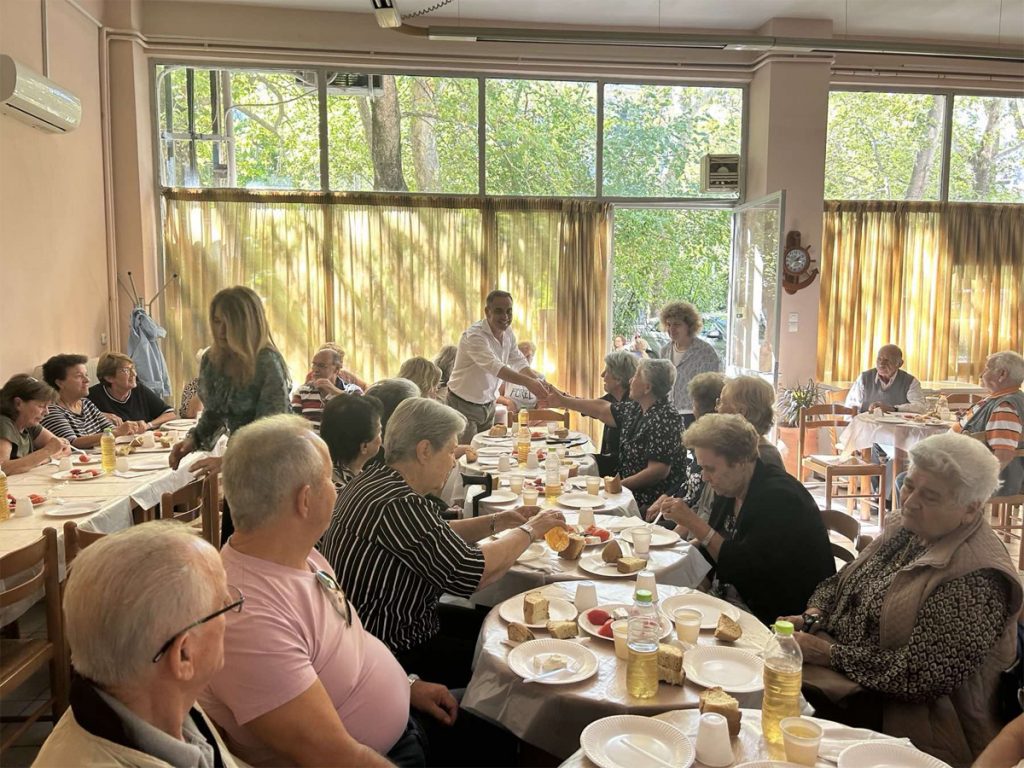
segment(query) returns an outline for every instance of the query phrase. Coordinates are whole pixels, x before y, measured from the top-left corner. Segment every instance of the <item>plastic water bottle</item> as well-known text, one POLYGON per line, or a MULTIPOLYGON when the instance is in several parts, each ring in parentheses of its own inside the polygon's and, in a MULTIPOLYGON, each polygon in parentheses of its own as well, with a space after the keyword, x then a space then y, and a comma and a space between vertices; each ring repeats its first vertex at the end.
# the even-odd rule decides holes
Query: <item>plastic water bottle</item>
POLYGON ((661 631, 661 625, 650 590, 636 590, 634 602, 628 622, 627 637, 628 656, 626 678, 628 695, 638 698, 651 698, 657 693, 658 685, 657 652, 661 631))
POLYGON ((115 439, 112 428, 108 427, 104 431, 100 441, 101 455, 101 464, 103 471, 107 474, 111 474, 116 470, 115 439))
POLYGON ((763 676, 764 688, 762 711, 762 728, 765 740, 771 744, 783 744, 780 723, 783 718, 800 715, 800 696, 802 680, 802 653, 793 635, 795 629, 790 621, 779 621, 774 624, 775 638, 774 649, 765 655, 763 676))

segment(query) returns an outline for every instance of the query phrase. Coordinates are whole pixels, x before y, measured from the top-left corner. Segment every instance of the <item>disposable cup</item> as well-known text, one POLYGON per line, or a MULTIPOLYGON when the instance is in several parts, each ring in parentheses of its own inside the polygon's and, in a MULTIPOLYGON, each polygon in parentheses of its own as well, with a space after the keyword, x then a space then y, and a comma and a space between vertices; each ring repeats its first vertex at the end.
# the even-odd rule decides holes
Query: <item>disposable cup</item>
POLYGON ((727 720, 723 715, 708 712, 701 715, 699 720, 696 747, 696 755, 697 761, 711 768, 723 768, 732 764, 734 760, 727 720))
POLYGON ((581 581, 577 583, 574 603, 577 610, 580 614, 597 606, 597 600, 596 585, 591 581, 581 581))
POLYGON ((588 506, 584 506, 580 508, 578 516, 578 525, 585 528, 595 525, 595 517, 593 508, 588 506))
POLYGON ((611 626, 613 637, 616 655, 619 659, 628 660, 629 655, 627 642, 628 638, 628 619, 621 619, 613 622, 611 626))
POLYGON ((653 571, 647 570, 641 570, 637 576, 635 589, 639 590, 643 589, 651 592, 654 601, 658 602, 658 596, 656 580, 653 571))
POLYGON ((524 482, 524 478, 522 474, 514 473, 509 477, 510 491, 515 494, 518 495, 523 493, 524 482))
POLYGON ((538 502, 539 492, 536 488, 532 487, 527 488, 523 488, 522 491, 523 504, 526 506, 536 506, 538 502))
MULTIPOLYGON (((15 510, 12 516, 17 518, 32 517, 34 510, 33 501, 27 496, 19 497, 16 500, 15 510)), ((6 498, 3 502, 6 503, 6 498)))
POLYGON ((697 643, 703 618, 701 613, 695 609, 679 608, 672 613, 678 639, 683 642, 693 644, 697 643))
POLYGON ((589 476, 586 479, 586 488, 589 495, 597 497, 599 494, 602 482, 601 477, 589 476))
POLYGON ((646 555, 649 551, 652 534, 650 530, 645 528, 637 528, 632 531, 632 539, 634 547, 634 552, 636 556, 646 555))
POLYGON ((823 730, 820 726, 807 718, 799 717, 787 717, 780 722, 786 759, 791 762, 799 765, 814 766, 816 763, 823 730))

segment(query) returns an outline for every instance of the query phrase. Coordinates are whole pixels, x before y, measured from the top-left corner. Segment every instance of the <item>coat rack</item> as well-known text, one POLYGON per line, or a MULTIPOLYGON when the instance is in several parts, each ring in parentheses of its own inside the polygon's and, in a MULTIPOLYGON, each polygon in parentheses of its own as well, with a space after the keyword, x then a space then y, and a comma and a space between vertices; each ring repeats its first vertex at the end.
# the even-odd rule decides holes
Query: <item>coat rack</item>
POLYGON ((144 309, 151 315, 152 306, 156 301, 173 281, 177 281, 179 277, 178 273, 173 273, 148 303, 139 294, 134 283, 132 271, 127 271, 127 275, 131 290, 130 292, 123 279, 118 274, 118 282, 120 286, 132 301, 134 309, 144 309))

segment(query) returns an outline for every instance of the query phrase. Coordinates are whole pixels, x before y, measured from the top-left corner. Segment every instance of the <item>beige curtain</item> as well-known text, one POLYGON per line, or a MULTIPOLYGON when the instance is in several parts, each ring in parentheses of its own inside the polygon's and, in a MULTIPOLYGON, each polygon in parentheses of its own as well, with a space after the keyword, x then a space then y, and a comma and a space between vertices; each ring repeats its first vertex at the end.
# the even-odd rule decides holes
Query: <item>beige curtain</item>
POLYGON ((861 201, 830 201, 825 203, 821 305, 818 332, 818 376, 825 381, 849 381, 873 365, 878 346, 894 342, 904 349, 906 369, 924 381, 976 381, 988 354, 1001 350, 1020 350, 1024 341, 1024 206, 1014 205, 861 201))
POLYGON ((369 381, 395 375, 402 361, 416 354, 432 358, 443 344, 456 343, 463 329, 482 317, 483 296, 494 287, 510 290, 515 300, 514 327, 518 340, 531 340, 539 347, 535 366, 559 386, 582 396, 599 396, 607 323, 607 275, 610 239, 607 205, 578 201, 405 196, 378 194, 306 194, 220 190, 185 191, 165 190, 164 242, 167 273, 178 272, 181 288, 165 319, 169 340, 169 367, 177 388, 195 373, 194 351, 208 343, 207 306, 216 290, 236 283, 252 286, 265 300, 271 329, 297 380, 305 375, 309 358, 323 340, 336 340, 348 351, 347 366, 369 381))

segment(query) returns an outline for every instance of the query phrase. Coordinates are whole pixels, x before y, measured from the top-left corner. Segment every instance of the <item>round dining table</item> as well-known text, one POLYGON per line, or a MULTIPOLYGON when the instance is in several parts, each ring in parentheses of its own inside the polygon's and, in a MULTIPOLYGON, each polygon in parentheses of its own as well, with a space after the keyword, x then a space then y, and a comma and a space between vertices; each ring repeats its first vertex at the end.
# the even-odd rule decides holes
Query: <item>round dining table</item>
MULTIPOLYGON (((510 668, 508 656, 513 651, 507 638, 508 624, 502 617, 499 605, 485 619, 480 633, 472 678, 461 703, 463 707, 506 728, 522 740, 561 759, 567 758, 577 751, 582 730, 594 720, 617 714, 653 715, 673 710, 697 708, 702 687, 689 679, 681 687, 661 683, 654 698, 640 699, 629 696, 626 687, 626 662, 616 657, 612 640, 590 636, 581 627, 578 638, 556 642, 579 644, 592 651, 596 659, 596 671, 584 680, 566 684, 527 683, 510 668)), ((738 620, 744 635, 730 646, 758 655, 772 637, 770 631, 748 612, 738 611, 738 620)), ((631 604, 636 580, 629 578, 616 581, 597 581, 597 604, 631 604)), ((693 595, 704 601, 713 601, 728 609, 728 604, 692 590, 658 583, 657 591, 660 603, 677 595, 693 595)), ((558 582, 539 589, 547 597, 574 602, 576 585, 570 582, 558 582)), ((734 694, 742 706, 760 707, 762 691, 758 690, 734 694)), ((697 647, 725 645, 714 638, 711 631, 701 631, 697 647)), ((550 637, 544 629, 533 629, 538 639, 550 637)), ((508 599, 518 602, 523 596, 517 595, 508 599)), ((674 628, 665 642, 675 638, 674 628)))

